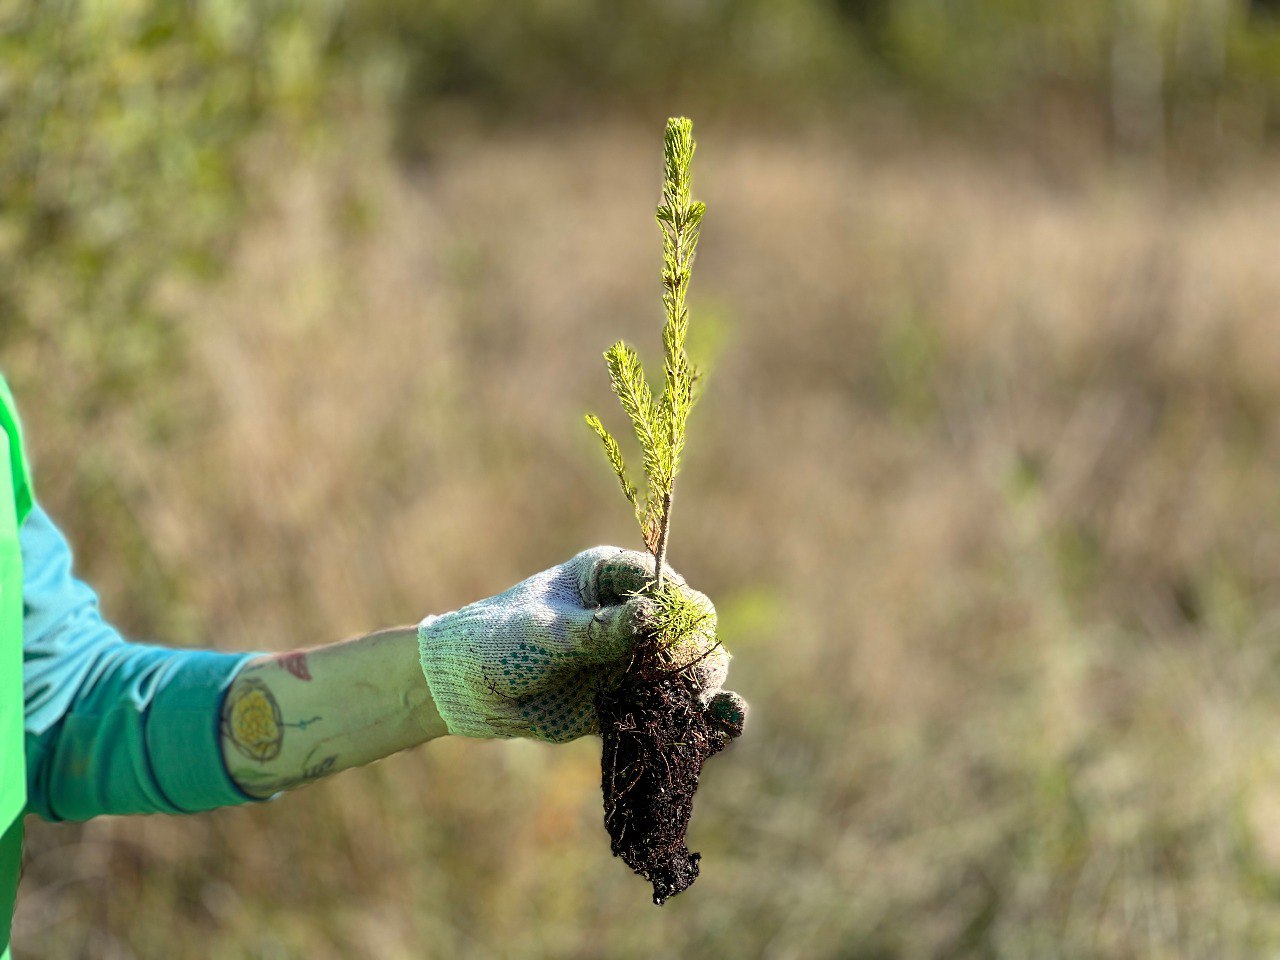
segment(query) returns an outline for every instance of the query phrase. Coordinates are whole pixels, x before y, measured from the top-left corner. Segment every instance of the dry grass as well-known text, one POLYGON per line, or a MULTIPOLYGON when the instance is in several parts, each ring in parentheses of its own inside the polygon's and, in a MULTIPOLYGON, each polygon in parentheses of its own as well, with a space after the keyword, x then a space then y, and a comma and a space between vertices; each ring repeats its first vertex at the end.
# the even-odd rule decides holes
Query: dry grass
MULTIPOLYGON (((705 855, 702 881, 659 912, 608 850, 597 787, 598 745, 440 743, 267 805, 192 818, 105 819, 83 827, 33 825, 17 926, 18 957, 843 957, 1252 957, 1280 947, 1280 644, 1280 276, 1274 256, 1280 192, 1272 170, 1191 194, 1101 169, 1053 184, 1003 158, 942 147, 876 156, 818 134, 793 144, 709 126, 701 130, 700 190, 710 207, 693 301, 715 377, 694 422, 672 542, 672 562, 719 603, 736 686, 754 705, 748 737, 707 768, 690 839, 705 855)), ((649 344, 659 321, 656 129, 609 127, 468 142, 410 176, 391 171, 375 136, 336 161, 277 176, 276 205, 246 237, 232 278, 211 296, 179 298, 193 360, 154 391, 167 407, 146 417, 127 405, 72 423, 41 402, 40 345, 11 357, 48 507, 68 525, 109 612, 136 632, 231 648, 287 649, 455 607, 597 542, 632 542, 631 522, 578 416, 608 401, 599 352, 618 335, 649 344)))

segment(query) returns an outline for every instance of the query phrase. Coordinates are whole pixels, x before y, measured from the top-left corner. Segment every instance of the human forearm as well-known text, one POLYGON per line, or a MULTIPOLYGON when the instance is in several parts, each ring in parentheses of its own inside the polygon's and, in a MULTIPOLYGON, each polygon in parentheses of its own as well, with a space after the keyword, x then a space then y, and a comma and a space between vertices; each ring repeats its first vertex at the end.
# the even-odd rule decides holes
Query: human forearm
POLYGON ((404 627, 385 630, 327 646, 258 658, 245 665, 226 695, 221 718, 221 747, 229 774, 246 793, 260 798, 307 783, 344 769, 362 765, 444 734, 448 731, 436 711, 420 667, 416 627, 404 627))

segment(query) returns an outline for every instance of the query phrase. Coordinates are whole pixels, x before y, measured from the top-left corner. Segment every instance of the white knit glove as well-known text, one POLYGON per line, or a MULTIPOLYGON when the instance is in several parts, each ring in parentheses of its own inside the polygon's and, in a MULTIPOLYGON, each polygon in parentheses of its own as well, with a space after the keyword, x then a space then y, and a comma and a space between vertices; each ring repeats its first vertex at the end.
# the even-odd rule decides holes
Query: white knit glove
MULTIPOLYGON (((451 733, 474 737, 526 737, 561 743, 599 731, 592 697, 598 686, 617 678, 625 668, 630 651, 644 629, 650 601, 631 595, 647 585, 654 564, 647 554, 603 546, 584 551, 567 562, 525 580, 500 595, 473 603, 455 612, 424 618, 418 629, 421 663, 437 709, 451 733)), ((708 610, 707 627, 679 648, 677 667, 691 665, 705 692, 703 701, 710 714, 731 737, 741 733, 747 706, 738 695, 722 691, 730 655, 716 639, 714 608, 708 598, 686 586, 683 579, 668 567, 664 573, 708 610)))

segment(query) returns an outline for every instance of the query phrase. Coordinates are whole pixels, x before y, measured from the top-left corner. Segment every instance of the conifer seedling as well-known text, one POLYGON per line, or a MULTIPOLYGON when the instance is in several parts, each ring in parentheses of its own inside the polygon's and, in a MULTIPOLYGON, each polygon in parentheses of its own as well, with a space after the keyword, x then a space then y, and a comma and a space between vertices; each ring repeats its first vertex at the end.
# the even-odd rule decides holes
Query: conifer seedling
POLYGON ((641 448, 644 478, 643 493, 631 480, 619 444, 594 414, 585 418, 604 446, 605 454, 638 521, 645 546, 654 558, 654 576, 642 594, 651 599, 652 623, 618 685, 597 690, 596 703, 603 742, 602 775, 606 823, 614 853, 653 884, 655 904, 686 889, 697 878, 699 854, 689 852, 684 839, 703 762, 726 744, 726 737, 704 716, 697 677, 671 654, 684 640, 707 628, 708 613, 664 577, 674 489, 684 448, 687 419, 696 399, 698 376, 685 351, 690 316, 686 300, 705 205, 692 199, 690 170, 695 148, 690 119, 672 118, 667 121, 664 143, 664 178, 657 218, 663 242, 662 286, 665 321, 663 326, 664 382, 660 396, 650 386, 636 351, 621 341, 604 353, 611 386, 628 418, 641 448))
POLYGON ((705 204, 692 201, 690 169, 695 148, 691 121, 685 118, 668 119, 664 141, 665 175, 657 219, 662 233, 664 261, 662 279, 666 319, 662 331, 665 383, 661 397, 655 399, 636 351, 620 340, 604 353, 612 389, 629 417, 642 450, 647 489, 643 502, 628 475, 620 448, 596 415, 587 415, 587 423, 601 439, 607 457, 618 478, 625 497, 634 508, 646 546, 656 559, 656 586, 661 589, 675 481, 683 452, 687 419, 694 402, 697 375, 688 358, 686 347, 689 316, 686 299, 705 204))

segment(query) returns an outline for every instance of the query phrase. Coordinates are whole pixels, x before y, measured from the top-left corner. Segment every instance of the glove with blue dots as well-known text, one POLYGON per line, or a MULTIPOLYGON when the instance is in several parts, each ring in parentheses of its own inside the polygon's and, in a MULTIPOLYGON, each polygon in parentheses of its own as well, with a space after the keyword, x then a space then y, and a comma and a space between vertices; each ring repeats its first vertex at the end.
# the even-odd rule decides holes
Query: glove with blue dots
MULTIPOLYGON (((599 732, 593 701, 596 688, 616 681, 625 669, 634 644, 644 635, 651 601, 635 594, 650 581, 654 563, 648 555, 613 547, 596 547, 518 584, 503 593, 440 616, 427 616, 418 627, 421 664, 435 704, 451 733, 471 737, 524 737, 560 743, 599 732)), ((704 629, 679 646, 679 655, 698 679, 708 717, 732 738, 742 733, 747 704, 736 694, 722 690, 731 656, 716 639, 714 609, 709 599, 690 588, 669 566, 663 574, 709 612, 704 629)))

